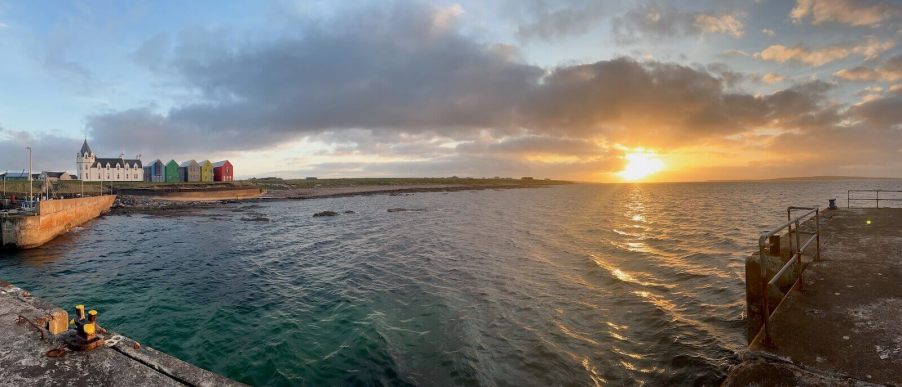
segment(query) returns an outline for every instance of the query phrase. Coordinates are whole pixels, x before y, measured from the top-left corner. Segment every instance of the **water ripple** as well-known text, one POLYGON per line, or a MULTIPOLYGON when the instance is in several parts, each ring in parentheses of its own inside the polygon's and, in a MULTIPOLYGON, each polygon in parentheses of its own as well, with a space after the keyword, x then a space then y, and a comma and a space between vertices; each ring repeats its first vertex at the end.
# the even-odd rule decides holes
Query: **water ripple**
POLYGON ((254 385, 421 385, 654 385, 717 384, 743 344, 744 259, 754 248, 757 233, 783 216, 780 206, 819 203, 863 182, 582 185, 541 189, 418 194, 414 196, 380 196, 269 203, 247 209, 239 205, 199 212, 191 217, 107 216, 36 250, 2 254, 0 276, 60 305, 86 304, 101 311, 101 322, 142 342, 219 373, 254 385), (357 212, 330 218, 312 218, 312 214, 325 209, 357 212), (246 211, 272 219, 266 223, 240 221, 246 211), (423 212, 387 213, 386 208, 423 208, 423 212))

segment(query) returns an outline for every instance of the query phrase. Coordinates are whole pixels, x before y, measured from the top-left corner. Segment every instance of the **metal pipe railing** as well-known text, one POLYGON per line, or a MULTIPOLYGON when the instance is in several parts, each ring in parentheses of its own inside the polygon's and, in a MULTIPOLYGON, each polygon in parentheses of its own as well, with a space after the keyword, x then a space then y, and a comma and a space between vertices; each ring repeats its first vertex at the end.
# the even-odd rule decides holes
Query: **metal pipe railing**
POLYGON ((880 198, 880 192, 902 194, 902 191, 896 190, 882 190, 878 189, 870 190, 860 190, 847 190, 847 208, 851 208, 852 201, 875 201, 876 208, 880 208, 880 201, 889 202, 896 202, 894 201, 902 202, 902 197, 885 198, 880 198), (876 194, 874 198, 852 198, 851 192, 872 192, 876 194))
POLYGON ((774 345, 769 332, 769 321, 771 316, 768 296, 770 287, 775 285, 791 268, 796 267, 796 280, 790 288, 790 292, 794 288, 801 291, 803 286, 802 273, 804 266, 802 257, 807 248, 814 242, 817 246, 813 261, 820 261, 820 248, 819 207, 798 207, 792 206, 787 208, 787 222, 767 232, 762 233, 759 238, 759 261, 761 280, 761 314, 764 345, 774 345), (765 261, 765 253, 770 246, 770 237, 781 233, 784 229, 787 230, 789 249, 791 257, 777 272, 774 276, 768 279, 765 261), (811 220, 814 224, 814 233, 803 244, 801 240, 801 225, 811 220), (792 216, 794 211, 806 211, 797 217, 792 216))

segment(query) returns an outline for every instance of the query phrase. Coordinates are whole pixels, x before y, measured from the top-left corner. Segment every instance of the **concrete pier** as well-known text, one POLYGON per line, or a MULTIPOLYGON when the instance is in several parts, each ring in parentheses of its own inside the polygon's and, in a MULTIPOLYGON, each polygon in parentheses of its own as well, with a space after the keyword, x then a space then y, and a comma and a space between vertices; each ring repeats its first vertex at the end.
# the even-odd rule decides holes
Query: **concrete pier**
POLYGON ((69 199, 47 200, 38 203, 36 213, 15 214, 5 213, 0 214, 0 248, 9 247, 24 249, 39 247, 60 235, 70 231, 74 228, 96 218, 109 209, 116 199, 115 195, 69 199))
POLYGON ((821 260, 809 263, 802 275, 803 290, 792 289, 770 319, 770 332, 774 345, 765 347, 759 334, 750 344, 749 351, 742 355, 743 362, 732 369, 724 386, 771 385, 808 386, 835 385, 902 385, 902 271, 902 209, 852 209, 821 211, 821 260))
MULTIPOLYGON (((24 290, 0 280, 0 386, 185 386, 241 386, 237 382, 192 365, 143 345, 139 345, 127 337, 113 346, 108 345, 88 352, 67 351, 63 357, 48 357, 47 352, 62 345, 62 334, 43 338, 40 330, 18 317, 22 316, 32 321, 40 321, 59 309, 40 300, 24 290)), ((105 335, 108 339, 116 333, 109 332, 105 335)), ((102 309, 99 322, 102 327, 102 309)))

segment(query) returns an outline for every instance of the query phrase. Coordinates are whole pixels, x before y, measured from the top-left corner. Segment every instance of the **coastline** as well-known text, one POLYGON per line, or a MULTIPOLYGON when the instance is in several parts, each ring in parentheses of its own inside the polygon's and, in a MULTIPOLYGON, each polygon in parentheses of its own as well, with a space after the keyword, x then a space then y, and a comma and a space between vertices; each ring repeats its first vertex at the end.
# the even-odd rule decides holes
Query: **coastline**
POLYGON ((449 192, 553 187, 561 184, 499 184, 477 185, 451 185, 423 184, 355 186, 281 189, 265 190, 260 197, 241 199, 221 199, 213 197, 199 197, 175 200, 158 196, 120 195, 118 200, 110 210, 109 215, 122 215, 143 214, 176 216, 188 214, 191 210, 217 208, 230 204, 240 203, 244 204, 277 201, 318 199, 357 196, 390 195, 403 195, 430 192, 449 192))

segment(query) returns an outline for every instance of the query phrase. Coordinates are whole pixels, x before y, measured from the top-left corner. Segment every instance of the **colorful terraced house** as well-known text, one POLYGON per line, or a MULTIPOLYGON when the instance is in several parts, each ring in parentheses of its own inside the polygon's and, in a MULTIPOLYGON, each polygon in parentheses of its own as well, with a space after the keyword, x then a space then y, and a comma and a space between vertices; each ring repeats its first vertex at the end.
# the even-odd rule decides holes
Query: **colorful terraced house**
POLYGON ((214 177, 213 164, 209 160, 205 160, 200 163, 201 171, 201 182, 212 182, 214 177))

